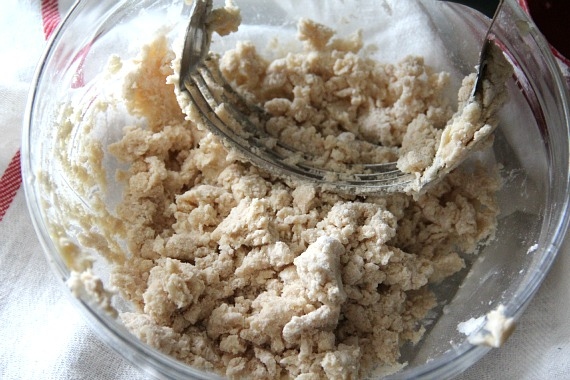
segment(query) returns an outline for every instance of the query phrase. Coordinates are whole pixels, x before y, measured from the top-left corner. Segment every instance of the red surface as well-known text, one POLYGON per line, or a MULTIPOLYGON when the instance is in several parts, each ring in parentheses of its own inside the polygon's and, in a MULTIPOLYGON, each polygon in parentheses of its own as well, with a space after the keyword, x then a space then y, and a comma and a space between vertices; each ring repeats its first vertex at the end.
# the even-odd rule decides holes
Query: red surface
POLYGON ((554 54, 568 66, 570 66, 570 0, 518 0, 523 8, 530 16, 541 32, 545 37, 551 46, 554 54))

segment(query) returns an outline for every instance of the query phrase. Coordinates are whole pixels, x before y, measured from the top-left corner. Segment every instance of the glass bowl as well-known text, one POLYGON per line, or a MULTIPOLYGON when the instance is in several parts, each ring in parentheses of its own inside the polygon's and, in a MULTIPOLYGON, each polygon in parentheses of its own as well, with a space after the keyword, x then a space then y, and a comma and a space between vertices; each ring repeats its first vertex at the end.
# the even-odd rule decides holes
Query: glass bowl
MULTIPOLYGON (((125 114, 124 109, 104 110, 91 122, 89 116, 97 99, 111 92, 101 82, 111 54, 119 54, 123 60, 133 59, 157 31, 163 31, 171 44, 182 37, 186 27, 189 6, 180 1, 145 0, 141 1, 91 0, 77 2, 51 41, 39 65, 30 95, 23 137, 22 158, 25 191, 34 226, 55 273, 68 285, 77 279, 77 273, 92 265, 92 277, 82 279, 84 288, 71 297, 86 316, 101 339, 135 365, 160 378, 211 378, 216 376, 187 366, 143 343, 128 331, 113 312, 131 311, 132 306, 117 294, 110 300, 100 286, 108 284, 111 261, 118 260, 117 253, 128 255, 128 247, 120 235, 120 226, 113 223, 114 209, 122 197, 123 185, 113 177, 116 170, 126 168, 108 155, 106 148, 124 135, 122 127, 136 120, 136 116, 125 114), (84 113, 70 115, 62 122, 62 104, 84 104, 84 113)), ((500 210, 496 236, 467 259, 467 268, 433 289, 440 301, 431 318, 428 331, 416 346, 402 348, 402 359, 408 365, 390 378, 449 378, 463 371, 487 353, 490 348, 471 344, 457 328, 459 323, 483 316, 503 304, 506 315, 517 320, 542 282, 555 258, 567 228, 569 181, 569 103, 564 81, 547 44, 515 0, 507 0, 496 31, 501 47, 515 68, 513 79, 508 83, 510 99, 500 114, 501 120, 492 148, 479 154, 485 161, 501 163, 503 185, 498 195, 500 210)), ((266 1, 243 0, 238 2, 243 16, 242 28, 236 33, 222 39, 214 35, 213 50, 221 53, 241 39, 253 39, 258 46, 269 44, 276 35, 285 40, 294 36, 296 22, 301 17, 309 17, 334 27, 340 35, 364 28, 364 43, 376 43, 380 48, 370 54, 381 60, 396 61, 409 54, 422 54, 429 65, 461 76, 473 71, 489 19, 461 5, 439 1, 416 2, 423 11, 423 17, 438 38, 427 37, 423 31, 405 27, 390 38, 381 38, 395 25, 390 21, 403 15, 394 2, 363 1, 356 6, 349 2, 266 1), (369 36, 378 36, 378 40, 368 41, 369 36)), ((460 84, 452 82, 453 91, 460 84)))

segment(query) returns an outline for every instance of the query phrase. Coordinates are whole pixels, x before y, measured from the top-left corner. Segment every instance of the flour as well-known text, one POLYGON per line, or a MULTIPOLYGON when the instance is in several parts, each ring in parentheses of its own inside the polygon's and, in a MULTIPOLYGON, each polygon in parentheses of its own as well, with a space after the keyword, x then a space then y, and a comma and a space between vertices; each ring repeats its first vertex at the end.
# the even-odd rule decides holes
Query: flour
POLYGON ((468 336, 469 343, 476 345, 482 345, 497 348, 501 347, 511 335, 515 328, 515 324, 514 319, 506 316, 506 308, 501 304, 491 311, 485 316, 462 323, 458 324, 458 330, 468 336), (482 330, 476 333, 481 327, 482 325, 482 330))

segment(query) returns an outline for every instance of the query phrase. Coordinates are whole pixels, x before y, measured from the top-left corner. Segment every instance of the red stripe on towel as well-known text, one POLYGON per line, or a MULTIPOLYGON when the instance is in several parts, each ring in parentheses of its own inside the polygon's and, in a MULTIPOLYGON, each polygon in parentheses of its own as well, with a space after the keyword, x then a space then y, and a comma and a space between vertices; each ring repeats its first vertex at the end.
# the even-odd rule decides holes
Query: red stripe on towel
POLYGON ((15 198, 16 194, 20 187, 22 182, 20 159, 20 150, 13 157, 6 170, 0 179, 0 221, 2 220, 6 212, 15 198))
POLYGON ((59 11, 58 4, 58 0, 42 0, 41 5, 41 13, 45 38, 48 39, 52 33, 57 27, 61 21, 59 11))

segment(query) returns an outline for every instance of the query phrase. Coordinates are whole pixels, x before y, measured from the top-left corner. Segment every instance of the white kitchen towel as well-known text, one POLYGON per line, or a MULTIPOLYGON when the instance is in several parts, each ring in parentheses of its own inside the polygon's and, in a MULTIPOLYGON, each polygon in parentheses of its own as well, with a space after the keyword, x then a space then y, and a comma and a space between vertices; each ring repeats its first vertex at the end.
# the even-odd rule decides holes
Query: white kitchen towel
MULTIPOLYGON (((20 137, 27 95, 35 67, 46 44, 46 38, 73 4, 70 0, 3 0, 0 17, 0 134, 0 379, 147 379, 146 375, 100 341, 71 303, 64 285, 52 273, 33 230, 21 186, 19 158, 20 137)), ((570 379, 570 320, 567 315, 570 308, 570 246, 566 244, 547 279, 518 325, 516 331, 503 348, 493 350, 480 362, 460 376, 461 379, 570 379)))

